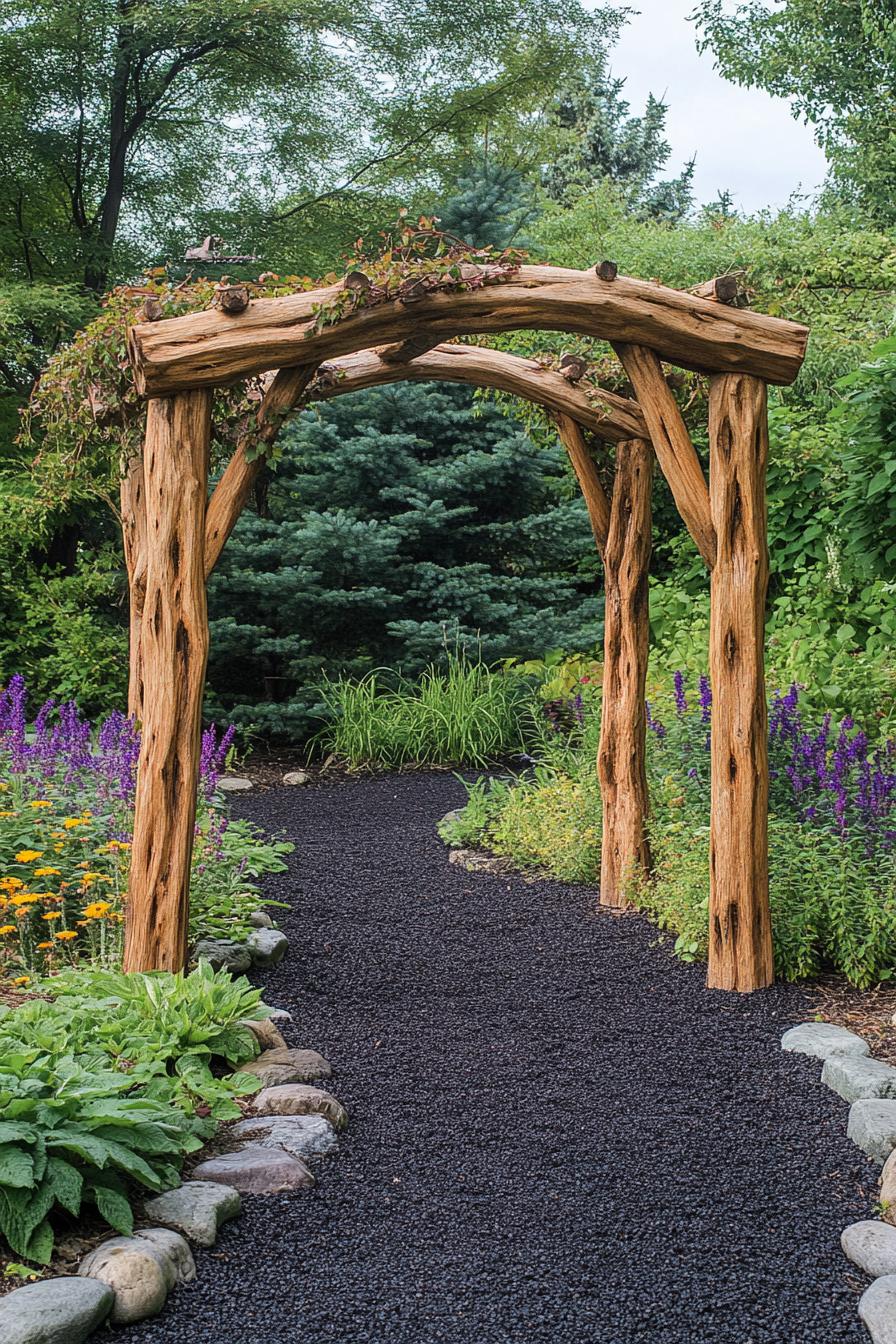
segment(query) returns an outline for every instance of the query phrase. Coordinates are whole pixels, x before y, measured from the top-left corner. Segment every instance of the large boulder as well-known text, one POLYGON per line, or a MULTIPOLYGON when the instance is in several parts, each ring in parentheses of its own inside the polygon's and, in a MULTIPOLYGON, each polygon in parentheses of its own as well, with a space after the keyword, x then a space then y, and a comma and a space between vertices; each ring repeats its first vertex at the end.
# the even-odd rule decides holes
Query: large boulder
POLYGON ((284 1047, 265 1050, 254 1060, 240 1066, 240 1071, 256 1076, 265 1088, 286 1084, 310 1083, 318 1079, 331 1077, 332 1071, 329 1064, 317 1051, 284 1047))
POLYGON ((82 1344, 109 1317, 114 1301, 114 1294, 110 1286, 97 1280, 74 1277, 58 1277, 26 1285, 0 1297, 0 1339, 5 1344, 82 1344))
POLYGON ((314 1186, 314 1177, 303 1161, 278 1148, 270 1148, 257 1144, 250 1144, 233 1152, 217 1155, 200 1164, 195 1170, 197 1178, 226 1184, 244 1194, 268 1194, 314 1186))
POLYGON ((99 1280, 113 1290, 114 1298, 110 1318, 113 1323, 121 1325, 138 1321, 157 1315, 164 1306, 172 1279, 172 1270, 168 1257, 145 1239, 121 1236, 109 1239, 85 1257, 78 1269, 79 1275, 99 1280))
POLYGON ((256 1094, 250 1102, 251 1108, 258 1115, 302 1115, 317 1114, 327 1119, 336 1130, 343 1130, 348 1122, 347 1113, 337 1098, 325 1090, 301 1084, 292 1084, 268 1087, 256 1094))
POLYGON ((782 1036, 781 1048, 786 1051, 800 1053, 810 1057, 825 1060, 836 1055, 869 1055, 870 1047, 861 1037, 843 1027, 823 1022, 806 1022, 792 1028, 782 1036))
POLYGON ((321 1114, 320 1115, 251 1116, 235 1124, 229 1132, 237 1139, 248 1140, 264 1147, 279 1147, 293 1156, 303 1159, 313 1156, 327 1155, 337 1150, 338 1142, 333 1126, 321 1114))
POLYGON ((146 1201, 143 1209, 150 1219, 182 1233, 196 1244, 207 1247, 215 1244, 218 1231, 223 1223, 239 1215, 241 1208, 241 1198, 236 1190, 218 1182, 194 1180, 146 1201))

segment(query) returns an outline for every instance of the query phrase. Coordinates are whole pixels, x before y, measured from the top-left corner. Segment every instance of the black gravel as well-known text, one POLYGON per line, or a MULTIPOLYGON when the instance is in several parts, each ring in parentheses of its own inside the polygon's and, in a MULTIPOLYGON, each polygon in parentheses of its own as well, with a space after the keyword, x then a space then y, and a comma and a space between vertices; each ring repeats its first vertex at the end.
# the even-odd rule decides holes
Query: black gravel
POLYGON ((314 1192, 246 1200, 244 1216, 224 1230, 214 1251, 197 1253, 199 1283, 174 1294, 161 1318, 127 1331, 127 1344, 293 1344, 294 1340, 340 1344, 542 1344, 830 1344, 867 1339, 856 1315, 858 1280, 839 1251, 839 1232, 873 1205, 875 1173, 846 1138, 847 1105, 820 1084, 818 1066, 779 1050, 781 1031, 809 1011, 798 989, 787 987, 743 997, 705 991, 702 968, 678 964, 646 921, 593 913, 594 891, 553 882, 468 873, 448 863, 433 823, 463 795, 456 779, 423 773, 308 789, 280 789, 239 799, 238 810, 297 842, 290 873, 269 887, 295 904, 281 923, 292 939, 291 955, 267 980, 267 998, 295 1014, 290 1043, 320 1049, 335 1066, 334 1088, 352 1116, 338 1156, 320 1163, 314 1192))

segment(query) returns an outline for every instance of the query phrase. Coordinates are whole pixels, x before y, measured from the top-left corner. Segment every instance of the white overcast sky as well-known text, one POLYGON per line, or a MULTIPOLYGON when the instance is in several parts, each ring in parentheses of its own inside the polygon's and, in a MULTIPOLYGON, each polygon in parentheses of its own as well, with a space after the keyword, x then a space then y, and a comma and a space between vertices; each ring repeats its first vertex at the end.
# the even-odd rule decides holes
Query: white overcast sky
POLYGON ((784 205, 795 191, 812 195, 825 177, 825 158, 814 142, 812 129, 792 117, 789 102, 729 83, 714 70, 712 53, 697 54, 694 25, 685 17, 695 8, 695 0, 630 0, 639 13, 631 19, 610 57, 613 74, 626 79, 625 93, 634 113, 640 112, 650 91, 668 102, 667 137, 674 151, 663 176, 671 176, 696 152, 695 194, 698 204, 713 199, 718 189, 729 188, 736 208, 748 212, 784 205))

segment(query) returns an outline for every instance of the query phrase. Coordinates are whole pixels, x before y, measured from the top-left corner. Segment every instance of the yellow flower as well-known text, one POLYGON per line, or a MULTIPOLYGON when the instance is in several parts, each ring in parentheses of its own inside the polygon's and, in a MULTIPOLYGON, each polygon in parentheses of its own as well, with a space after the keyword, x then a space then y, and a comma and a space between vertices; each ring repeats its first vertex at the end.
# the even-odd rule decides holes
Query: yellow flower
POLYGON ((33 903, 40 899, 37 893, 22 891, 10 898, 10 903, 17 906, 22 906, 33 903))
POLYGON ((111 903, 106 901, 97 901, 88 905, 82 912, 87 919, 101 918, 107 914, 111 909, 111 903))
POLYGON ((59 919, 62 917, 61 912, 56 911, 43 914, 41 918, 46 921, 51 921, 59 919))
POLYGON ((0 811, 0 818, 9 818, 14 817, 18 814, 14 811, 3 810, 5 811, 0 811))
POLYGON ((29 805, 34 809, 41 809, 51 807, 52 803, 47 800, 32 800, 29 805))
POLYGON ((62 825, 67 831, 83 824, 83 819, 81 818, 68 817, 63 820, 62 825))
POLYGON ((97 872, 88 871, 82 875, 81 882, 82 886, 88 886, 97 881, 110 883, 112 879, 105 874, 97 872))
POLYGON ((19 863, 29 863, 42 857, 43 851, 38 851, 25 849, 18 852, 15 856, 15 861, 19 863))
POLYGON ((23 887, 24 884, 22 880, 16 877, 9 876, 0 880, 0 888, 9 891, 13 891, 23 887))
POLYGON ((41 877, 50 875, 55 876, 60 875, 61 870, 51 867, 42 867, 34 870, 33 875, 36 877, 41 877))
POLYGON ((60 940, 69 940, 77 937, 77 932, 73 930, 61 930, 54 935, 55 939, 60 940))
POLYGON ((12 981, 13 984, 17 986, 22 986, 27 985, 30 981, 30 977, 26 975, 17 978, 12 981))
POLYGON ((53 947, 53 943, 50 941, 45 941, 37 944, 38 950, 44 950, 49 949, 53 947))
POLYGON ((11 924, 7 924, 0 927, 0 935, 5 935, 10 933, 15 932, 15 925, 11 924))

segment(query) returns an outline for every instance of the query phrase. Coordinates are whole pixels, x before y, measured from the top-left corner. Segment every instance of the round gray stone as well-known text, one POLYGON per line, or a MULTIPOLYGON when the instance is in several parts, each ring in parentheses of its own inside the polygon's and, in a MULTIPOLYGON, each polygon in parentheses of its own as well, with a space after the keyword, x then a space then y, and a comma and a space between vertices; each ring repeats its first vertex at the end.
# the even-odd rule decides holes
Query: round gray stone
POLYGON ((215 971, 224 968, 236 974, 241 974, 250 969, 253 962, 253 955, 247 943, 242 943, 227 939, 205 938, 197 941, 192 955, 197 962, 201 959, 207 961, 215 971))
POLYGON ((235 1151, 218 1155, 201 1163, 194 1172, 201 1179, 226 1183, 244 1194, 268 1194, 314 1186, 314 1176, 303 1162, 279 1148, 268 1148, 258 1144, 250 1144, 235 1151))
POLYGON ((108 1285, 97 1280, 78 1277, 57 1277, 18 1288, 0 1298, 0 1339, 5 1344, 82 1344, 109 1316, 114 1300, 114 1293, 108 1285))
POLYGON ((887 1098, 896 1098, 896 1068, 873 1058, 854 1055, 833 1055, 825 1060, 821 1076, 824 1083, 846 1100, 850 1102, 862 1099, 887 1098))
POLYGON ((896 1146, 896 1100, 863 1099, 855 1102, 850 1106, 847 1132, 850 1139, 878 1164, 883 1165, 896 1146))
POLYGON ((861 1297, 859 1304, 859 1314, 870 1334, 873 1344, 896 1344, 896 1275, 887 1275, 876 1279, 861 1297))
POLYGON ((220 1226, 225 1222, 239 1215, 241 1208, 241 1198, 236 1190, 218 1182, 196 1180, 187 1182, 174 1190, 168 1191, 145 1202, 144 1211, 151 1220, 181 1232, 195 1243, 204 1246, 214 1246, 220 1226))
POLYGON ((252 964, 259 966, 274 966, 280 962, 288 949, 288 939, 281 931, 270 928, 263 927, 253 929, 247 940, 246 945, 250 955, 252 964))
POLYGON ((249 924, 254 928, 273 928, 273 921, 270 915, 264 910, 256 910, 251 913, 249 917, 249 924))
POLYGON ((876 1220, 863 1220, 845 1228, 841 1235, 841 1246, 846 1256, 869 1276, 875 1278, 887 1275, 896 1275, 896 1227, 876 1220))
POLYGON ((149 1228, 136 1231, 134 1235, 137 1239, 145 1240, 161 1254, 170 1266, 168 1285, 169 1290, 176 1285, 193 1281, 196 1277, 195 1263, 187 1241, 180 1233, 168 1228, 149 1228))
POLYGON ((870 1047, 860 1036, 840 1026, 822 1022, 806 1022, 790 1029, 782 1037, 781 1046, 783 1050, 804 1054, 810 1057, 824 1060, 836 1055, 869 1055, 870 1047))
POLYGON ((283 784, 289 786, 302 786, 310 783, 311 777, 306 771, 300 770, 288 772, 283 776, 283 784))
POLYGON ((325 1155, 335 1152, 339 1145, 333 1126, 320 1114, 284 1116, 256 1116, 247 1118, 235 1124, 230 1132, 237 1138, 249 1140, 264 1147, 278 1147, 296 1157, 302 1158, 325 1155))
POLYGON ((250 779, 244 777, 230 776, 224 776, 218 780, 217 787, 223 791, 228 792, 235 792, 248 791, 253 787, 250 779))
POLYGON ((172 1269, 169 1259, 147 1240, 123 1236, 109 1239, 87 1255, 79 1265, 78 1274, 107 1284, 113 1290, 114 1298, 110 1318, 114 1324, 128 1324, 157 1315, 165 1305, 172 1276, 172 1269))

